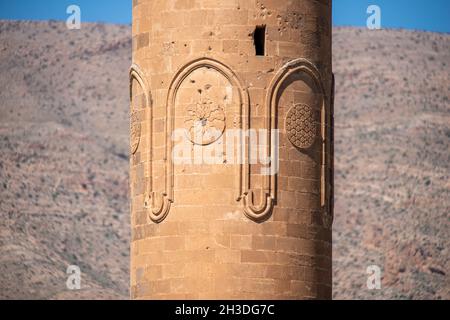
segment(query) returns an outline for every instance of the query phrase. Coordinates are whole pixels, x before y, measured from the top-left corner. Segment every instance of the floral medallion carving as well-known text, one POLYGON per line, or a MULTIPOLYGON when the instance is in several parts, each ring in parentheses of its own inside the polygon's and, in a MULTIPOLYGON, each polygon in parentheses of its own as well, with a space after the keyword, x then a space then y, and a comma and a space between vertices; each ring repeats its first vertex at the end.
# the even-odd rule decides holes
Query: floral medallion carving
POLYGON ((314 119, 313 110, 309 105, 300 103, 291 107, 287 114, 286 121, 286 133, 289 140, 295 147, 302 149, 306 149, 311 147, 314 143, 316 138, 317 132, 317 128, 314 119))
POLYGON ((141 130, 141 125, 138 112, 134 110, 131 114, 130 136, 131 136, 130 146, 131 150, 131 154, 135 154, 138 148, 140 142, 141 130))
POLYGON ((222 136, 226 126, 224 107, 218 103, 208 95, 201 90, 198 90, 199 94, 196 102, 188 106, 187 111, 187 116, 184 122, 188 138, 193 143, 199 145, 208 145, 218 140, 222 136))

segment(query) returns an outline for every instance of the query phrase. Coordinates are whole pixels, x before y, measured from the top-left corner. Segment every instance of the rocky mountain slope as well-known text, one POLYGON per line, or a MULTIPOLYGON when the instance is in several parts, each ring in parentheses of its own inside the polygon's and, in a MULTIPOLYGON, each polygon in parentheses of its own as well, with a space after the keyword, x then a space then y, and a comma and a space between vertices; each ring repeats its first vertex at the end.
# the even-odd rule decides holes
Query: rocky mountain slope
POLYGON ((334 298, 413 299, 423 299, 450 298, 449 260, 450 224, 450 35, 405 31, 372 31, 360 29, 336 29, 334 33, 334 68, 336 75, 336 168, 335 179, 336 183, 335 222, 333 231, 334 277, 334 298), (369 265, 378 265, 382 272, 382 289, 369 291, 366 285, 368 275, 366 271, 369 265))
MULTIPOLYGON (((81 30, 68 30, 61 22, 0 22, 0 299, 127 299, 130 228, 128 194, 128 69, 131 63, 131 29, 127 26, 84 24, 81 30), (66 289, 67 265, 78 265, 82 270, 81 291, 71 291, 66 289)), ((333 233, 334 261, 334 298, 418 299, 450 298, 449 265, 450 151, 450 35, 407 31, 372 31, 361 29, 339 28, 334 30, 334 70, 336 74, 336 213, 333 233), (382 290, 368 290, 366 268, 377 264, 382 270, 382 290)))
POLYGON ((125 26, 83 25, 82 30, 69 30, 61 22, 0 22, 0 273, 0 298, 128 298, 129 231, 128 178, 128 69, 131 63, 131 43, 130 28, 125 26), (68 265, 79 265, 82 273, 82 291, 68 291, 66 287, 66 269, 68 265))

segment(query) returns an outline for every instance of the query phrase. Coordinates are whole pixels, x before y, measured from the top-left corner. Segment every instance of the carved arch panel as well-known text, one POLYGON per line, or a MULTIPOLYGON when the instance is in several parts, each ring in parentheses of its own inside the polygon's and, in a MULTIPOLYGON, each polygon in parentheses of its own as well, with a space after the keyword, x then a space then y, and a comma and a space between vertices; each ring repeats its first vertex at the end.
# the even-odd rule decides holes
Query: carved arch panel
MULTIPOLYGON (((267 128, 276 129, 278 102, 277 100, 283 87, 289 80, 290 76, 305 74, 311 79, 323 98, 320 103, 320 128, 316 128, 313 124, 315 122, 312 109, 308 104, 297 103, 290 108, 287 113, 285 123, 287 129, 286 136, 290 143, 300 150, 302 149, 306 150, 316 143, 317 133, 320 137, 321 150, 320 155, 320 204, 324 221, 330 220, 328 215, 331 214, 330 200, 331 192, 331 184, 329 170, 328 168, 331 164, 331 156, 330 125, 331 123, 330 112, 327 112, 328 97, 330 97, 325 90, 320 73, 313 63, 303 58, 299 58, 291 61, 284 65, 277 73, 274 77, 268 89, 266 105, 266 116, 270 119, 267 123, 267 128)), ((275 183, 275 175, 266 178, 267 194, 271 196, 275 201, 276 193, 274 189, 275 183)))
MULTIPOLYGON (((154 154, 153 145, 154 128, 153 123, 153 110, 152 99, 147 78, 138 65, 133 64, 130 70, 130 85, 131 99, 133 99, 133 83, 137 81, 143 93, 141 100, 142 109, 140 113, 140 117, 145 117, 146 132, 140 139, 140 144, 144 143, 146 152, 148 152, 148 157, 145 162, 145 171, 148 172, 148 178, 145 186, 143 207, 147 210, 147 214, 152 221, 156 223, 161 222, 167 215, 169 211, 171 202, 167 197, 167 193, 164 189, 161 193, 154 191, 153 176, 153 165, 154 161, 153 154, 154 154)), ((131 133, 133 137, 133 131, 131 133)))
POLYGON ((129 85, 130 101, 130 152, 133 156, 137 152, 141 142, 141 138, 142 128, 140 115, 143 108, 145 108, 147 104, 148 98, 146 95, 145 86, 143 78, 140 76, 139 72, 132 68, 130 72, 130 81, 129 85))
MULTIPOLYGON (((246 121, 243 121, 246 111, 249 107, 249 95, 236 74, 225 64, 215 59, 203 57, 194 60, 181 67, 174 77, 169 87, 167 98, 166 129, 165 142, 166 146, 167 162, 165 169, 169 196, 173 201, 174 190, 175 164, 172 156, 174 149, 173 132, 181 127, 186 129, 189 141, 193 144, 201 146, 206 146, 215 142, 229 128, 230 122, 233 123, 233 129, 238 129, 240 136, 237 141, 242 141, 242 134, 245 130, 246 121), (192 135, 192 129, 196 122, 204 122, 205 128, 215 129, 220 134, 212 138, 200 139, 192 135), (194 101, 188 101, 192 105, 197 105, 197 111, 193 110, 190 106, 186 106, 188 117, 180 117, 180 112, 184 94, 194 101), (204 108, 210 108, 208 115, 203 117, 204 108), (215 81, 219 81, 217 85, 210 85, 215 81), (230 103, 222 100, 232 99, 230 103)), ((239 163, 234 166, 235 186, 235 200, 239 201, 243 194, 243 165, 239 163)), ((243 149, 240 145, 235 148, 238 153, 243 149)), ((236 159, 242 159, 243 154, 236 154, 236 159)))
MULTIPOLYGON (((224 64, 211 58, 199 58, 183 66, 175 75, 168 89, 165 112, 164 137, 163 177, 164 185, 162 192, 153 192, 153 146, 152 142, 153 130, 153 113, 152 102, 145 76, 138 66, 133 65, 130 72, 130 81, 136 80, 142 86, 146 105, 150 107, 147 112, 148 133, 146 139, 149 155, 147 171, 149 175, 144 204, 152 221, 158 223, 164 220, 169 212, 174 199, 174 163, 172 157, 173 147, 172 134, 175 128, 175 108, 178 91, 181 85, 193 72, 202 68, 214 70, 228 80, 237 89, 239 102, 236 106, 235 114, 236 118, 236 128, 240 129, 241 135, 241 141, 245 141, 243 146, 237 149, 244 153, 238 156, 245 160, 236 167, 236 200, 242 202, 244 213, 249 219, 259 222, 269 219, 276 201, 276 174, 279 166, 271 162, 270 167, 272 171, 264 176, 261 190, 252 189, 250 178, 251 166, 249 144, 245 136, 250 128, 250 105, 248 92, 242 85, 236 74, 224 64), (262 202, 255 204, 254 195, 257 191, 263 194, 262 202)), ((316 67, 306 59, 296 59, 283 66, 277 73, 268 88, 265 105, 265 127, 267 134, 267 145, 266 154, 272 159, 278 159, 278 141, 273 139, 272 134, 277 128, 277 98, 281 88, 290 75, 297 73, 305 72, 314 80, 315 84, 323 94, 323 100, 321 106, 320 132, 322 149, 321 163, 320 202, 325 215, 329 213, 331 217, 324 217, 325 220, 332 220, 331 205, 332 185, 332 171, 327 169, 327 164, 332 165, 331 142, 327 136, 331 138, 330 129, 332 120, 326 110, 327 99, 320 74, 316 67)), ((299 139, 300 147, 308 147, 311 143, 311 138, 301 136, 292 138, 299 139)), ((295 117, 307 116, 308 110, 299 106, 295 117)))

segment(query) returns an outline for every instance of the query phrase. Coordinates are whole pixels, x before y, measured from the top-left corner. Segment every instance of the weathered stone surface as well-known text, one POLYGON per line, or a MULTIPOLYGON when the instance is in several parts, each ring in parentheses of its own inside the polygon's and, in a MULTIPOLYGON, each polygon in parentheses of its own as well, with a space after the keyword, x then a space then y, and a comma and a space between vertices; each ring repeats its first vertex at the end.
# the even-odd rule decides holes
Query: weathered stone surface
POLYGON ((331 125, 332 112, 331 37, 330 33, 331 1, 308 0, 292 3, 280 0, 220 1, 159 1, 139 0, 133 7, 133 37, 135 41, 131 74, 131 93, 132 112, 146 110, 138 125, 133 117, 131 136, 132 153, 141 155, 139 162, 134 155, 131 162, 131 180, 133 244, 137 248, 131 254, 131 277, 132 299, 230 298, 303 299, 331 297, 331 229, 332 170, 331 125), (248 144, 249 152, 241 156, 246 162, 234 161, 234 154, 239 148, 228 134, 232 129, 247 132, 251 129, 274 133, 279 130, 279 145, 261 140, 248 144), (269 155, 269 150, 279 153, 279 170, 271 174, 263 174, 267 164, 250 161, 252 152, 269 155), (192 162, 181 162, 175 138, 186 142, 184 151, 194 158, 192 162), (205 163, 205 153, 220 161, 205 163), (179 136, 175 133, 181 129, 186 133, 179 136), (151 253, 153 259, 142 259, 151 253))

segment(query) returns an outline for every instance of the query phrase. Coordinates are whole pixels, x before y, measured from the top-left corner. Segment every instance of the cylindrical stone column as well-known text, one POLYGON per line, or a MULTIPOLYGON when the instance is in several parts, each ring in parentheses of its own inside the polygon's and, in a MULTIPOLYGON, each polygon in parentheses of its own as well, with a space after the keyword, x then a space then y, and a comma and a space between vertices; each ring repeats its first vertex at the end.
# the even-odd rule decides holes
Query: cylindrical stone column
POLYGON ((333 81, 331 63, 331 0, 133 0, 133 64, 130 71, 131 125, 131 206, 132 228, 131 259, 131 297, 136 299, 331 299, 331 242, 333 167, 333 81))

